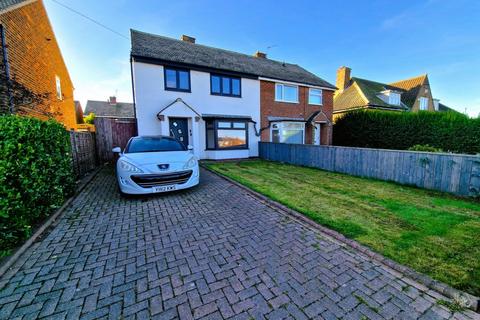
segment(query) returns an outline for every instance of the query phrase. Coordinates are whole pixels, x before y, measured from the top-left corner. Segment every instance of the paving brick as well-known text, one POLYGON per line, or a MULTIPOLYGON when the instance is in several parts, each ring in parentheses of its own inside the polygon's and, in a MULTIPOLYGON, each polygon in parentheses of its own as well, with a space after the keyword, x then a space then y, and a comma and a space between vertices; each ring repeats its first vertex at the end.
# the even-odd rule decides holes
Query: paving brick
MULTIPOLYGON (((206 171, 202 171, 201 185, 193 189, 161 195, 123 199, 119 197, 112 170, 106 166, 93 180, 89 186, 74 200, 49 234, 25 252, 23 265, 19 263, 17 272, 0 279, 0 319, 37 317, 66 319, 120 319, 150 318, 155 319, 252 319, 332 319, 337 318, 358 319, 362 317, 394 319, 409 318, 441 319, 453 317, 450 311, 436 305, 436 300, 445 298, 431 290, 422 295, 422 287, 385 268, 352 249, 340 246, 312 229, 268 206, 232 184, 206 171), (354 295, 362 296, 362 304, 354 295), (402 290, 408 284, 409 290, 402 290)), ((474 313, 462 312, 454 316, 460 319, 473 319, 474 313)))

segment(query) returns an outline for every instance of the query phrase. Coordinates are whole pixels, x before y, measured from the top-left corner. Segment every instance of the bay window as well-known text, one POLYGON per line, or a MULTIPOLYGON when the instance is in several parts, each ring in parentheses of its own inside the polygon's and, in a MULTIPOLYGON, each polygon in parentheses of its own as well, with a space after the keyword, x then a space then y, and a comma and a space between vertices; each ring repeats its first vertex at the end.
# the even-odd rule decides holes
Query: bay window
POLYGON ((276 84, 275 85, 275 100, 281 102, 299 103, 298 102, 298 86, 282 84, 278 83, 276 84))
POLYGON ((248 149, 248 122, 244 120, 211 119, 207 119, 206 122, 206 149, 209 150, 241 149, 248 149))
POLYGON ((305 124, 302 122, 279 122, 271 124, 271 142, 278 143, 304 144, 305 128, 305 124))

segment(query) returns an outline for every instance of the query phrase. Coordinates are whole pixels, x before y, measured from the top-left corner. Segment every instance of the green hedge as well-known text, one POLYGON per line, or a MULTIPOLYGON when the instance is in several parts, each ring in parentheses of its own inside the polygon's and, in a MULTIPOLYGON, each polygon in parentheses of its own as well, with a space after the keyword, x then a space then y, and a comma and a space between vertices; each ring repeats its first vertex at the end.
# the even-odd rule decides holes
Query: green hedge
POLYGON ((9 251, 31 235, 32 228, 47 217, 56 208, 61 206, 67 196, 73 191, 74 181, 74 175, 72 170, 70 141, 69 134, 62 125, 53 120, 43 121, 33 118, 14 116, 0 116, 0 255, 6 255, 9 251))
POLYGON ((418 112, 414 113, 408 112, 398 112, 376 111, 366 111, 350 112, 335 122, 333 136, 333 144, 341 146, 363 147, 406 150, 416 145, 427 145, 448 152, 475 154, 480 153, 480 119, 472 119, 462 114, 451 112, 418 112))

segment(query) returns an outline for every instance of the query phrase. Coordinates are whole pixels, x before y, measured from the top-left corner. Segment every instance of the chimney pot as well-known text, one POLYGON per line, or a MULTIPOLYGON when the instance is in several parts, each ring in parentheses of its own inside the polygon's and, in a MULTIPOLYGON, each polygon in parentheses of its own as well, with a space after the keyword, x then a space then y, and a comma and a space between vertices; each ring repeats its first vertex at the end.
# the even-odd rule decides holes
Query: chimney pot
POLYGON ((263 52, 259 51, 255 51, 257 52, 253 55, 258 58, 262 58, 266 59, 267 58, 267 54, 263 52))
POLYGON ((338 69, 337 74, 336 83, 336 87, 341 91, 345 90, 349 85, 350 84, 351 76, 351 68, 344 66, 343 66, 338 69))
POLYGON ((109 102, 111 105, 115 105, 117 104, 116 97, 117 96, 110 96, 109 98, 109 102))
POLYGON ((196 39, 193 37, 185 35, 182 35, 180 39, 185 42, 187 42, 195 44, 196 39))

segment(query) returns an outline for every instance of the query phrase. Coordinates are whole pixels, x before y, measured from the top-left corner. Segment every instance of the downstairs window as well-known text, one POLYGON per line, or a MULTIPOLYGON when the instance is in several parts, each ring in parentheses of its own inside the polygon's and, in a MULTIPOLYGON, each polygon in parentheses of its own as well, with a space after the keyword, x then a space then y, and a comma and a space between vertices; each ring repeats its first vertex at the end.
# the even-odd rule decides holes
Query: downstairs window
POLYGON ((304 138, 305 124, 301 122, 280 122, 276 123, 271 123, 271 142, 278 143, 304 144, 304 138))
POLYGON ((244 120, 209 119, 206 122, 206 146, 207 150, 243 149, 248 149, 248 122, 244 120))

